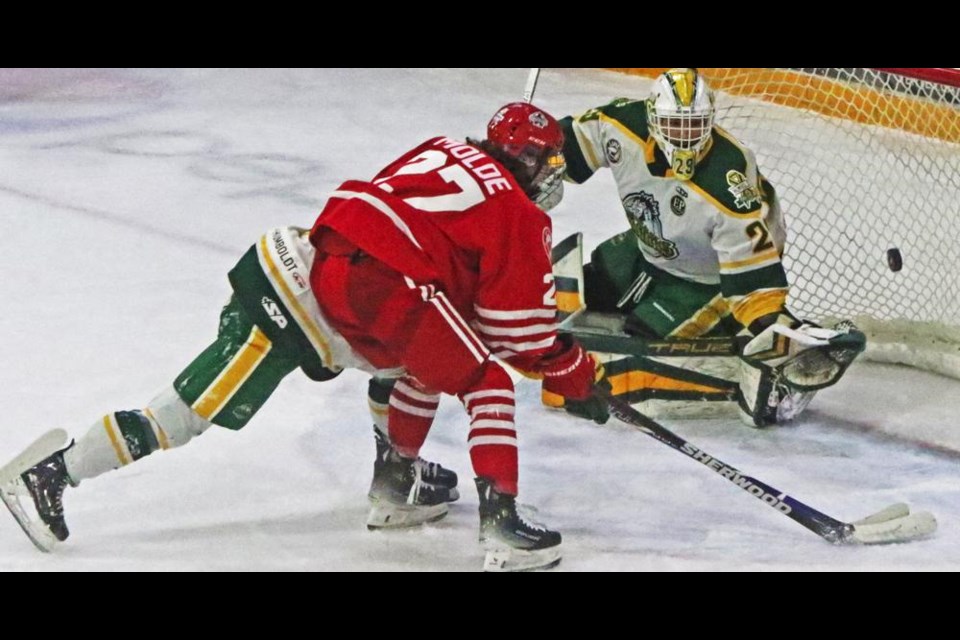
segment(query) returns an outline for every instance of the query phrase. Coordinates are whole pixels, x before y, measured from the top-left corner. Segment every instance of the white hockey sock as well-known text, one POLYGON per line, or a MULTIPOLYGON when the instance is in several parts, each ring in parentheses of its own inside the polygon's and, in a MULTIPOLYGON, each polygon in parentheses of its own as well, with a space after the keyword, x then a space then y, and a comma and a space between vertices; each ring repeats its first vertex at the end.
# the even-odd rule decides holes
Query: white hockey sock
POLYGON ((180 398, 173 388, 169 387, 156 397, 145 410, 121 411, 108 414, 99 420, 65 452, 64 457, 68 474, 75 483, 92 478, 140 459, 159 449, 166 449, 180 446, 209 428, 210 424, 190 409, 180 398))

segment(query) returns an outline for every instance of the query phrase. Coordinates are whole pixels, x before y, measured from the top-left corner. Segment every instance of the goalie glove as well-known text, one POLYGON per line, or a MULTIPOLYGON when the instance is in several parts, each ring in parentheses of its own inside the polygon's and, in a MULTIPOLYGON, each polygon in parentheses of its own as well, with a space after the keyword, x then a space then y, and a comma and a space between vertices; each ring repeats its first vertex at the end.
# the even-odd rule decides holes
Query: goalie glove
POLYGON ((604 424, 610 418, 606 402, 598 392, 598 388, 603 388, 609 391, 610 386, 606 379, 603 366, 595 357, 588 353, 568 334, 560 334, 556 341, 562 344, 562 350, 547 360, 541 371, 543 375, 542 398, 543 403, 554 408, 561 408, 575 416, 589 419, 599 424, 604 424))
POLYGON ((851 322, 841 322, 832 329, 824 328, 809 322, 800 321, 788 314, 781 313, 761 324, 766 326, 754 337, 743 335, 740 364, 740 394, 738 400, 743 420, 751 426, 763 427, 788 421, 796 417, 806 408, 816 391, 835 384, 865 347, 866 338, 851 322))

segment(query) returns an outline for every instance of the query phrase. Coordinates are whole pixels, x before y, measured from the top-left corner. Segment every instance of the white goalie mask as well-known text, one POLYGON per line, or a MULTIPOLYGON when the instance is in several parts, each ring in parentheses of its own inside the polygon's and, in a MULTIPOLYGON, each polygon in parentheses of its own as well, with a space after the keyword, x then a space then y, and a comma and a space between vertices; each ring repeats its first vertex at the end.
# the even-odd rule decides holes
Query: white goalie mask
POLYGON ((667 159, 676 177, 687 181, 693 177, 696 164, 701 158, 710 140, 715 113, 715 98, 705 79, 693 68, 670 69, 657 77, 646 103, 649 129, 652 136, 667 159))

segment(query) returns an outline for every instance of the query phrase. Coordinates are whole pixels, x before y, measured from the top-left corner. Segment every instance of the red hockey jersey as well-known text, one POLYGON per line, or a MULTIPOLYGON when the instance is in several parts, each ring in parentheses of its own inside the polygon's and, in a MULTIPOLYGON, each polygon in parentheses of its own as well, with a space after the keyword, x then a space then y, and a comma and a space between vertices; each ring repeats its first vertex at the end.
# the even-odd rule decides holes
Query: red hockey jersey
POLYGON ((443 136, 426 141, 383 169, 371 182, 347 181, 332 194, 310 235, 313 241, 322 227, 333 229, 364 251, 420 285, 434 285, 443 292, 491 351, 519 368, 537 371, 537 360, 553 348, 556 334, 556 309, 551 260, 552 226, 549 217, 532 203, 506 168, 475 147, 443 136))

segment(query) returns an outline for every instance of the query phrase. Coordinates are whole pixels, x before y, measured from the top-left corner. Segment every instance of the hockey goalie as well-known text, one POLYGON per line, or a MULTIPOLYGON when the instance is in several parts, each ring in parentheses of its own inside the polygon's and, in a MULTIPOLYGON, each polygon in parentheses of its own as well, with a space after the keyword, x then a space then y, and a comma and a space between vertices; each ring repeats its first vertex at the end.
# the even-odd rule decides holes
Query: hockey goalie
MULTIPOLYGON (((584 273, 574 265, 582 259, 581 237, 578 233, 557 246, 555 267, 559 312, 568 318, 567 330, 604 365, 605 384, 613 395, 622 397, 649 416, 704 417, 733 409, 748 426, 762 428, 792 421, 802 413, 819 390, 837 383, 851 363, 865 348, 866 338, 851 322, 842 322, 829 329, 797 318, 785 309, 763 318, 759 323, 726 336, 715 333, 699 338, 681 338, 638 331, 628 316, 597 310, 584 301, 584 273)), ((543 390, 543 403, 604 424, 608 415, 606 404, 596 397, 580 402, 543 390)))
MULTIPOLYGON (((611 169, 630 228, 595 247, 581 271, 579 243, 574 237, 558 245, 555 257, 556 286, 569 314, 585 303, 586 311, 571 328, 587 348, 602 354, 611 390, 649 414, 704 413, 705 400, 735 405, 745 423, 758 428, 790 421, 802 412, 818 389, 834 385, 865 346, 865 336, 846 321, 828 329, 798 318, 787 309, 788 281, 782 260, 786 239, 786 226, 774 187, 762 176, 753 153, 715 123, 714 93, 695 69, 670 69, 656 79, 647 100, 623 98, 560 121, 565 134, 566 180, 579 185, 603 167, 611 169)), ((545 393, 544 403, 601 421, 605 419, 605 406, 599 402, 578 403, 545 393)))

